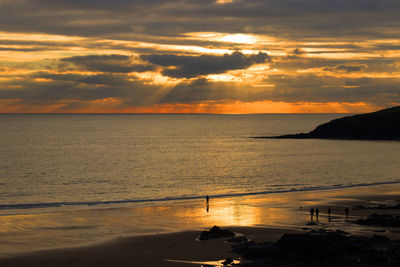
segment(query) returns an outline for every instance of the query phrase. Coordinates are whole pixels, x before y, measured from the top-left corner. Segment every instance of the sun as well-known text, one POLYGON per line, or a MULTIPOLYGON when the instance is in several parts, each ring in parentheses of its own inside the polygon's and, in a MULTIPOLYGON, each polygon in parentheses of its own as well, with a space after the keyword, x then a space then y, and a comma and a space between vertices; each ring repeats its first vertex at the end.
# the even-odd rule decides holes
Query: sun
POLYGON ((245 34, 229 34, 220 38, 219 40, 223 42, 233 43, 248 44, 254 44, 256 41, 256 37, 251 35, 245 34))

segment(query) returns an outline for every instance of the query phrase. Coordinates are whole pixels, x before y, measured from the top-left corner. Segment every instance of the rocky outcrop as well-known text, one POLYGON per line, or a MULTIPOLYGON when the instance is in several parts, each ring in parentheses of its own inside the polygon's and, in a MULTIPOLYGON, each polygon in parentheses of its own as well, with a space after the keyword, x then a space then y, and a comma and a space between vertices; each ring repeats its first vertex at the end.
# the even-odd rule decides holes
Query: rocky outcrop
POLYGON ((390 108, 371 113, 349 116, 333 120, 327 123, 320 125, 315 129, 308 133, 291 134, 271 137, 256 137, 254 138, 285 139, 308 139, 312 138, 331 139, 377 140, 400 140, 400 106, 390 108))
POLYGON ((400 262, 400 240, 391 240, 382 236, 362 237, 364 236, 353 236, 341 231, 331 232, 323 230, 313 231, 306 234, 285 234, 276 242, 266 242, 258 243, 250 241, 233 247, 233 252, 240 255, 243 258, 249 261, 248 265, 244 264, 242 266, 399 266, 400 262))
POLYGON ((229 238, 233 238, 235 235, 236 234, 231 231, 227 230, 223 230, 221 229, 217 226, 213 226, 209 231, 202 231, 199 237, 199 240, 206 240, 220 238, 224 237, 229 238))

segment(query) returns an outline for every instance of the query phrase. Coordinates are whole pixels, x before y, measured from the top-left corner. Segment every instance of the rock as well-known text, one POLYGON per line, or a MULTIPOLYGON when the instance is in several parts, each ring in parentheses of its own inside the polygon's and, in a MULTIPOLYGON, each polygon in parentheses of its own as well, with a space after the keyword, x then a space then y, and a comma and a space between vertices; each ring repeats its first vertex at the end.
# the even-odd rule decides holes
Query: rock
POLYGON ((226 260, 221 263, 225 266, 228 265, 230 265, 234 262, 232 258, 229 257, 225 259, 226 260))
POLYGON ((397 266, 400 261, 400 240, 391 240, 385 237, 379 236, 368 237, 356 236, 351 236, 344 232, 340 231, 330 232, 332 231, 319 230, 304 234, 285 234, 276 243, 268 242, 261 243, 249 242, 234 246, 232 251, 240 255, 244 258, 252 261, 254 265, 250 264, 249 266, 397 266))
POLYGON ((311 138, 332 139, 347 139, 370 140, 400 140, 400 106, 390 108, 371 113, 349 116, 333 120, 327 123, 320 125, 315 129, 308 133, 293 134, 271 137, 254 137, 257 138, 262 138, 295 139, 307 139, 311 138))
POLYGON ((228 242, 239 243, 247 242, 248 240, 246 236, 237 236, 233 237, 227 240, 228 242))
POLYGON ((382 204, 373 206, 363 206, 361 205, 353 207, 353 210, 358 210, 381 209, 400 209, 400 204, 396 203, 398 204, 386 205, 382 204))
POLYGON ((231 231, 227 230, 223 230, 221 229, 217 226, 213 226, 209 231, 205 231, 201 232, 200 237, 199 235, 199 240, 206 240, 219 238, 224 237, 233 237, 236 235, 231 231))
POLYGON ((400 218, 397 216, 395 217, 391 215, 387 214, 371 214, 373 215, 369 215, 366 219, 359 219, 355 221, 355 223, 363 225, 375 226, 390 227, 400 227, 400 218))
POLYGON ((232 247, 232 252, 239 254, 243 257, 247 259, 261 259, 267 255, 274 257, 276 256, 276 252, 275 250, 274 243, 270 242, 257 243, 253 241, 243 243, 239 244, 232 247))

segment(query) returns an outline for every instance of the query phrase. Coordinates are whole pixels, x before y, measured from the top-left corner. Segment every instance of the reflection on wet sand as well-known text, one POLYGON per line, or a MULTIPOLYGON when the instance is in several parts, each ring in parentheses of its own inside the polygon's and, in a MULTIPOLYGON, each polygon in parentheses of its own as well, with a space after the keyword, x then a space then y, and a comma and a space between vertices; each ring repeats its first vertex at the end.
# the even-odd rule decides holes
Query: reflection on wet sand
MULTIPOLYGON (((12 211, 7 211, 10 215, 3 214, 0 218, 0 234, 2 241, 0 245, 0 254, 68 246, 73 246, 96 242, 118 236, 137 235, 182 231, 191 229, 208 228, 214 225, 222 226, 254 226, 288 228, 303 228, 309 221, 310 217, 309 211, 311 207, 318 208, 320 212, 316 227, 344 228, 354 232, 361 231, 366 228, 346 222, 346 209, 340 202, 347 201, 347 205, 354 206, 372 199, 371 195, 377 195, 373 199, 386 203, 390 201, 396 201, 400 191, 400 186, 392 185, 348 189, 289 193, 254 196, 247 196, 227 198, 218 198, 210 196, 208 203, 203 199, 188 201, 176 201, 153 203, 137 205, 132 204, 121 207, 112 207, 101 209, 67 211, 63 212, 50 212, 45 210, 41 213, 28 215, 11 215, 12 211), (331 221, 328 220, 328 207, 332 208, 331 221)), ((349 219, 363 215, 362 211, 352 210, 349 219)))
MULTIPOLYGON (((238 226, 246 226, 267 225, 271 226, 275 225, 288 224, 292 220, 296 220, 295 216, 292 211, 285 210, 285 208, 274 206, 278 203, 284 203, 288 201, 281 197, 274 196, 269 198, 251 198, 213 199, 210 203, 209 212, 202 217, 197 217, 202 221, 196 222, 203 225, 238 226)), ((196 218, 196 214, 202 213, 200 210, 195 209, 193 210, 188 210, 186 214, 184 214, 185 217, 196 218)))
POLYGON ((20 251, 26 251, 79 245, 96 242, 117 236, 146 234, 179 231, 190 229, 207 228, 213 225, 226 226, 278 226, 286 225, 296 219, 299 214, 284 207, 289 207, 287 196, 272 195, 267 197, 251 198, 242 197, 234 198, 211 198, 204 209, 204 200, 167 202, 149 205, 135 206, 129 206, 105 209, 72 211, 55 213, 45 213, 26 215, 8 215, 0 216, 0 235, 7 236, 7 242, 0 243, 0 251, 4 254, 20 251))

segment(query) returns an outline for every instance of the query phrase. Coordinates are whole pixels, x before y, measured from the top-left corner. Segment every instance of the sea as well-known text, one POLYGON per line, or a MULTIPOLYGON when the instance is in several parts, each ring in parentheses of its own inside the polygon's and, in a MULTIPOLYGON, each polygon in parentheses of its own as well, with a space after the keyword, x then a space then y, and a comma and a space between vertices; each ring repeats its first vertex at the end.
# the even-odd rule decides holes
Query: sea
POLYGON ((323 188, 355 186, 368 184, 400 182, 400 143, 392 141, 370 141, 253 139, 258 136, 273 136, 291 133, 308 132, 320 124, 345 115, 343 114, 257 114, 253 115, 187 114, 93 114, 89 115, 71 114, 43 114, 37 115, 0 115, 0 211, 21 209, 28 213, 37 208, 68 208, 72 206, 104 206, 111 204, 201 198, 207 195, 217 197, 252 194, 261 194, 285 191, 312 190, 323 188))
MULTIPOLYGON (((25 251, 30 245, 34 250, 64 243, 70 244, 83 241, 77 237, 93 228, 92 236, 79 237, 89 240, 109 233, 120 234, 128 228, 142 233, 157 229, 162 232, 165 226, 162 218, 155 218, 154 213, 162 214, 162 210, 153 208, 194 200, 203 200, 207 195, 212 199, 229 199, 240 197, 277 194, 295 192, 311 192, 320 190, 400 183, 400 142, 392 141, 325 140, 319 139, 300 140, 284 139, 254 139, 259 136, 272 136, 310 131, 320 124, 350 114, 252 114, 248 115, 228 114, 1 114, 0 119, 0 239, 10 241, 2 249, 11 252, 13 247, 25 251), (59 229, 66 236, 56 244, 46 241, 45 232, 59 229), (121 216, 127 212, 114 213, 126 207, 135 210, 129 217, 129 223, 121 223, 121 216), (149 216, 153 219, 146 220, 142 217, 149 216), (33 247, 32 240, 39 243, 33 247), (105 222, 112 217, 114 222, 105 222), (152 207, 152 213, 145 208, 152 207), (117 231, 114 226, 120 223, 117 231), (140 217, 131 217, 140 213, 140 217)), ((174 221, 171 216, 165 220, 174 221)))

